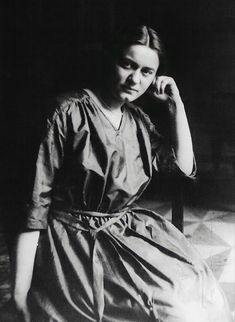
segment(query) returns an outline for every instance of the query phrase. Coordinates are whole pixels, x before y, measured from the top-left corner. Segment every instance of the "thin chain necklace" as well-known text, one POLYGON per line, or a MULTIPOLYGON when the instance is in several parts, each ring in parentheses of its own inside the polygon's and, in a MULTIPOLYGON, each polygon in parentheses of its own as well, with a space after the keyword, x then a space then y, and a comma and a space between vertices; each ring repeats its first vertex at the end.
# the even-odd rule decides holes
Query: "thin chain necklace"
POLYGON ((100 96, 99 93, 96 94, 92 92, 93 91, 87 89, 87 91, 93 98, 97 104, 98 109, 99 109, 104 116, 112 126, 116 132, 119 132, 120 128, 122 123, 123 115, 122 109, 119 110, 118 113, 115 114, 107 104, 100 96), (114 117, 118 117, 119 119, 118 121, 111 119, 114 117), (104 106, 101 105, 103 104, 104 106), (120 113, 121 111, 121 115, 120 113))
POLYGON ((108 112, 108 114, 116 115, 120 115, 120 111, 122 116, 123 115, 123 111, 122 108, 118 109, 118 112, 114 112, 114 110, 112 110, 112 109, 105 101, 102 97, 98 91, 97 97, 98 95, 98 98, 102 104, 100 104, 101 109, 106 112, 108 112))

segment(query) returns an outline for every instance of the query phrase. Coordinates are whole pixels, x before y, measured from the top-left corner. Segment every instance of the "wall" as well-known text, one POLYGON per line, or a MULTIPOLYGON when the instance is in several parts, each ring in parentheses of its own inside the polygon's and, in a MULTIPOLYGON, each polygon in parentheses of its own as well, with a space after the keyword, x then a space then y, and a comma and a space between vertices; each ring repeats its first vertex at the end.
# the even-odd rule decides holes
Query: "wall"
POLYGON ((98 49, 105 35, 117 22, 136 21, 149 24, 158 29, 167 50, 169 65, 169 74, 175 77, 180 87, 190 121, 195 143, 195 152, 201 166, 205 160, 210 163, 213 158, 219 165, 221 158, 230 162, 234 158, 235 85, 235 2, 231 0, 224 1, 218 0, 166 0, 138 1, 98 0, 48 1, 39 0, 27 2, 8 1, 2 8, 3 37, 2 82, 1 102, 3 107, 0 112, 1 120, 1 139, 0 148, 2 152, 1 165, 2 186, 1 190, 2 204, 12 206, 23 201, 29 190, 37 146, 40 136, 40 130, 47 111, 45 100, 57 93, 77 86, 84 81, 94 65, 88 67, 82 63, 84 56, 82 48, 98 49))

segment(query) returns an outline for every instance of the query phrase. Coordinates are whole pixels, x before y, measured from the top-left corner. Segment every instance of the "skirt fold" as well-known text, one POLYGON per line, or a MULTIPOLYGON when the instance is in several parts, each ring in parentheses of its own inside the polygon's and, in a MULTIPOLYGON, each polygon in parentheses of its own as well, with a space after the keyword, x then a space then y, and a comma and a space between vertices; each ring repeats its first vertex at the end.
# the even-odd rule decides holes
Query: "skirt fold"
POLYGON ((31 310, 34 316, 43 317, 40 321, 75 322, 91 322, 95 321, 112 322, 147 322, 151 321, 164 322, 231 322, 232 320, 225 298, 209 268, 183 235, 170 223, 156 213, 140 208, 135 208, 109 216, 98 216, 96 221, 96 213, 88 213, 74 216, 69 213, 52 214, 49 220, 48 228, 44 236, 40 238, 40 245, 36 258, 34 278, 30 295, 31 310))

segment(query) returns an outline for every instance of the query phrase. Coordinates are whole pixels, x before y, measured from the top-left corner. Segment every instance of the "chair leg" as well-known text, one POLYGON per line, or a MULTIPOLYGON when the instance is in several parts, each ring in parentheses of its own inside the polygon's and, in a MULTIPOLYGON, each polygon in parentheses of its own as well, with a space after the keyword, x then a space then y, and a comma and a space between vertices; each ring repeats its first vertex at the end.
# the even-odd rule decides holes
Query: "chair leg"
POLYGON ((176 186, 174 190, 172 200, 172 222, 182 233, 183 231, 183 211, 184 213, 183 204, 183 194, 181 185, 180 184, 176 186))

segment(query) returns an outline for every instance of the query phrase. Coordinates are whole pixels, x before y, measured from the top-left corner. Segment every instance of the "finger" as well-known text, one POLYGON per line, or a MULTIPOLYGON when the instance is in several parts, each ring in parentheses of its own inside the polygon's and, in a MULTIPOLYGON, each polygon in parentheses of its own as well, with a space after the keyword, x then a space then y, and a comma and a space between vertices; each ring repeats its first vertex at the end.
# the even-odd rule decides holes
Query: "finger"
POLYGON ((159 77, 157 80, 157 86, 158 92, 157 90, 158 95, 160 95, 164 94, 165 86, 165 82, 167 82, 166 78, 164 77, 159 77))
POLYGON ((164 94, 166 90, 166 88, 169 84, 170 86, 169 81, 168 79, 164 79, 163 81, 162 79, 161 85, 161 89, 160 90, 161 94, 164 94))
POLYGON ((156 93, 159 95, 161 90, 161 83, 163 79, 160 75, 159 77, 157 77, 155 84, 156 93))
POLYGON ((173 97, 177 97, 179 94, 179 90, 175 82, 172 78, 168 78, 170 79, 165 83, 163 85, 165 93, 167 89, 167 93, 173 97))
POLYGON ((165 77, 162 82, 162 90, 164 94, 166 91, 166 87, 169 87, 169 93, 172 93, 177 92, 177 87, 175 82, 173 78, 169 77, 165 77))

